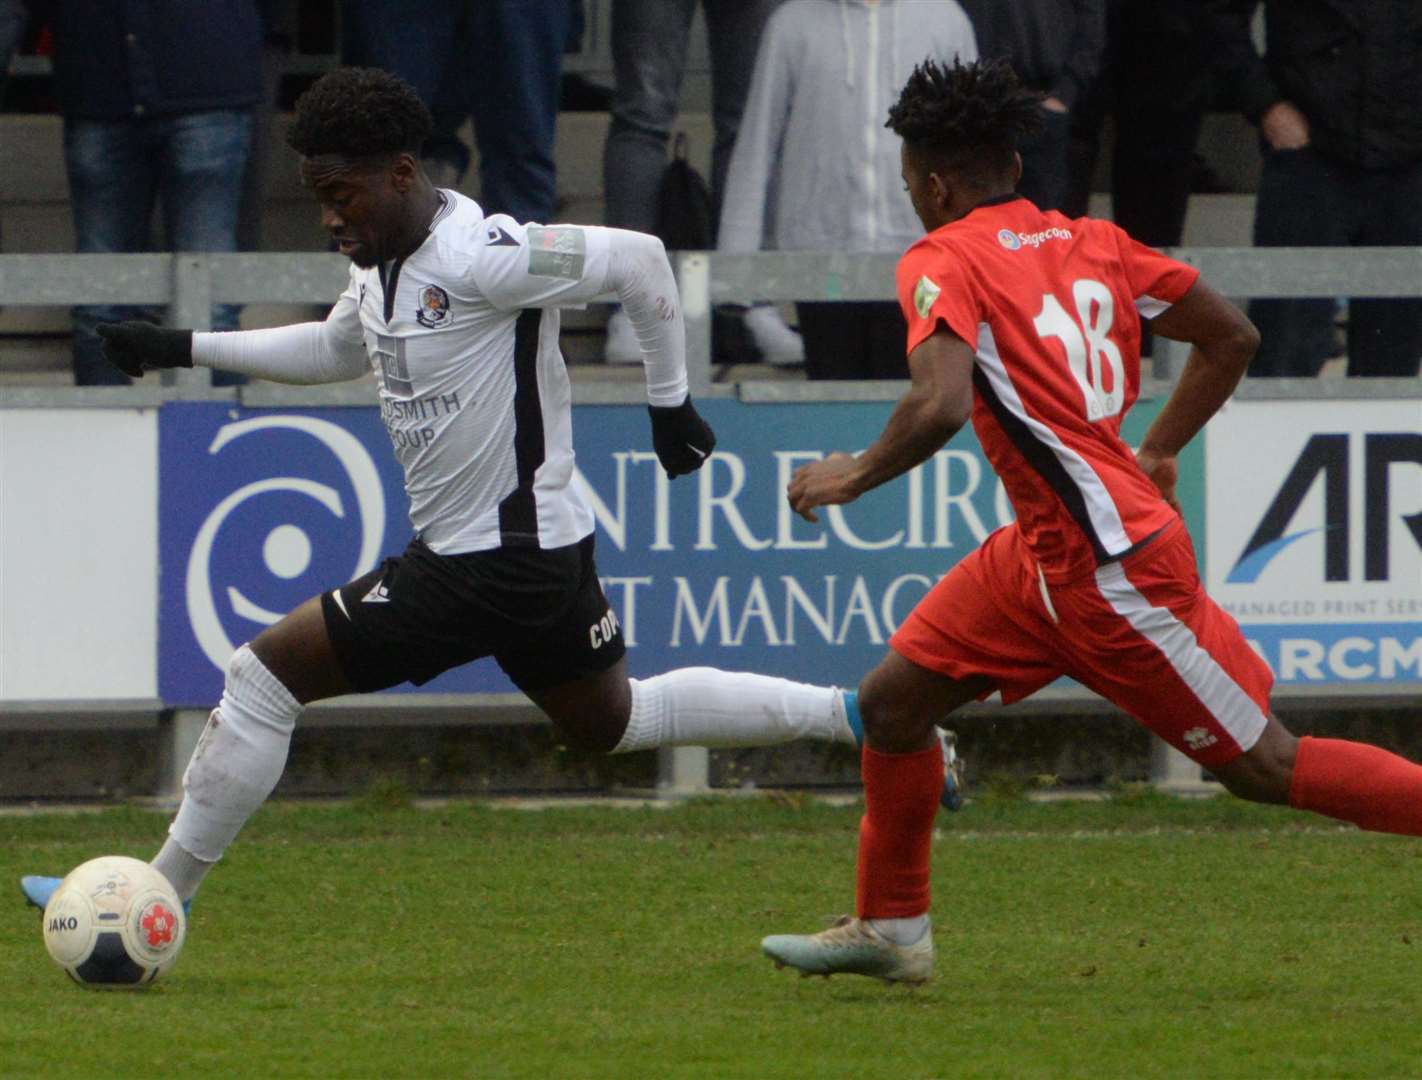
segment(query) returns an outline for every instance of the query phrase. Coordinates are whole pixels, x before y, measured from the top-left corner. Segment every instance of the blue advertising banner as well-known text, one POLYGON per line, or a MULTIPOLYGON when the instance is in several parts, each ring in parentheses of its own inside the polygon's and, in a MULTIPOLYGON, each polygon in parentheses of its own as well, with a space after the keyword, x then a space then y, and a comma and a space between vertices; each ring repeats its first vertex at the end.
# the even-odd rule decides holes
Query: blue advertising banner
MULTIPOLYGON (((579 406, 573 415, 580 478, 597 517, 597 560, 607 595, 623 626, 635 676, 696 664, 850 684, 881 658, 889 635, 933 583, 1012 513, 971 432, 963 432, 926 464, 847 507, 824 508, 816 525, 792 514, 783 495, 795 467, 833 450, 861 450, 882 430, 890 403, 745 404, 720 398, 697 404, 718 432, 718 451, 699 473, 668 482, 651 451, 645 409, 639 406, 579 406)), ((401 477, 376 409, 246 410, 206 402, 164 405, 160 426, 160 694, 172 705, 207 705, 220 696, 225 664, 233 649, 306 599, 363 573, 402 549, 411 535, 401 477)), ((492 661, 481 661, 436 678, 423 691, 484 692, 512 689, 492 661)), ((1201 454, 1196 447, 1182 464, 1182 500, 1192 525, 1202 520, 1201 454)), ((1157 408, 1146 402, 1126 418, 1126 438, 1138 440, 1157 408)))

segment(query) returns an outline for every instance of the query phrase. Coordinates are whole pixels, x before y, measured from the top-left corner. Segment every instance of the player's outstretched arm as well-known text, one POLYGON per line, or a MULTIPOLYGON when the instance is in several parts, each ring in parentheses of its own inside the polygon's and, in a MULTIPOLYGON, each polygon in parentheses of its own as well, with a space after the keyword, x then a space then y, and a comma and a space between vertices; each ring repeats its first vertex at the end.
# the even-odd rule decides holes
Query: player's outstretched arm
POLYGON ((1232 394, 1259 345, 1259 333, 1243 312, 1199 278, 1185 295, 1151 323, 1154 334, 1193 345, 1181 378, 1145 436, 1137 453, 1138 464, 1152 479, 1170 504, 1179 509, 1175 499, 1176 457, 1232 394))
POLYGON ((276 382, 295 385, 314 385, 352 380, 368 373, 370 368, 358 330, 354 337, 338 323, 335 312, 325 322, 311 322, 257 330, 229 332, 198 332, 193 335, 192 355, 195 362, 201 365, 276 382))
POLYGON ((917 346, 907 359, 913 385, 899 402, 878 439, 857 458, 843 452, 801 467, 792 477, 786 493, 792 509, 811 522, 817 521, 815 507, 847 503, 928 459, 968 421, 972 406, 973 350, 966 342, 942 327, 917 346))
POLYGON ((284 383, 305 385, 352 380, 369 370, 360 342, 352 343, 335 332, 329 320, 261 330, 212 333, 159 327, 139 320, 98 326, 104 358, 129 376, 140 379, 147 371, 200 365, 284 383))

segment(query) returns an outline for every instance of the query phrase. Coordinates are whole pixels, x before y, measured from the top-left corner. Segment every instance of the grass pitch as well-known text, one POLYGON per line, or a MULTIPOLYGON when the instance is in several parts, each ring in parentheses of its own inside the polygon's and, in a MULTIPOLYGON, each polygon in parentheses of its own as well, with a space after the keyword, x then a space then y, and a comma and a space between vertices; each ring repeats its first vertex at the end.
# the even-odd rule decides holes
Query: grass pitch
POLYGON ((805 980, 774 970, 757 948, 763 933, 812 931, 851 905, 858 810, 788 797, 723 800, 666 808, 519 811, 467 804, 438 809, 270 806, 257 816, 204 888, 176 972, 146 993, 101 995, 72 986, 43 953, 36 913, 22 907, 14 881, 21 872, 62 870, 98 853, 151 854, 166 820, 144 810, 0 817, 0 1049, 0 1076, 32 1078, 206 1076, 636 1078, 1402 1077, 1422 1075, 1422 841, 1366 835, 1303 816, 1222 799, 1189 803, 1138 792, 1104 802, 1036 804, 988 797, 941 819, 934 874, 939 980, 917 991, 848 976, 805 980))

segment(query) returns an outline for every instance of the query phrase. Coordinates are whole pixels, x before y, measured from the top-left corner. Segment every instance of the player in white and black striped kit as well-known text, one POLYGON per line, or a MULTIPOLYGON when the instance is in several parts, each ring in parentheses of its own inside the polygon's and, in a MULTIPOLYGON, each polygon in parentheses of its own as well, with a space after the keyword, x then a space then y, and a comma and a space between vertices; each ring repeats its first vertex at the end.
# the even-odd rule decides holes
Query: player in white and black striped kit
MULTIPOLYGON (((762 676, 690 667, 642 681, 627 677, 622 633, 600 588, 593 560, 593 515, 572 482, 570 385, 558 344, 559 308, 615 292, 643 349, 654 447, 670 477, 699 469, 714 447, 714 435, 690 403, 685 370, 683 324, 675 282, 659 239, 608 228, 522 224, 430 183, 417 160, 431 120, 415 93, 395 76, 371 69, 338 69, 321 78, 299 102, 289 140, 302 157, 302 176, 320 203, 323 225, 352 263, 349 285, 325 321, 246 332, 195 333, 130 322, 101 328, 108 358, 127 373, 197 364, 285 383, 314 384, 377 376, 382 416, 405 474, 415 538, 373 573, 310 600, 236 651, 227 669, 225 689, 185 772, 183 801, 155 863, 185 900, 279 780, 297 717, 312 700, 428 680, 454 666, 489 655, 550 718, 564 742, 585 749, 620 752, 670 745, 768 745, 800 737, 856 742, 854 694, 762 676)), ((23 890, 40 907, 58 879, 26 877, 23 890)))

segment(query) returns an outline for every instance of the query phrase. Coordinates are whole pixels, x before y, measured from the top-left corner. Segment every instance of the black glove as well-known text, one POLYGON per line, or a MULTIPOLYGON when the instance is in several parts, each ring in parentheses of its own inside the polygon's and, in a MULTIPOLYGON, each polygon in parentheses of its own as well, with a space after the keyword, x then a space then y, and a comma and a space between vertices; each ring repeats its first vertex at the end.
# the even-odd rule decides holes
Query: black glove
POLYGON ((162 328, 143 321, 127 321, 118 323, 98 325, 97 332, 102 341, 102 351, 105 359, 129 376, 140 379, 147 370, 194 366, 191 355, 192 331, 162 328))
POLYGON ((701 467, 715 448, 716 440, 712 430, 696 411, 689 396, 676 407, 648 406, 652 427, 653 443, 658 459, 670 478, 693 472, 701 467))

